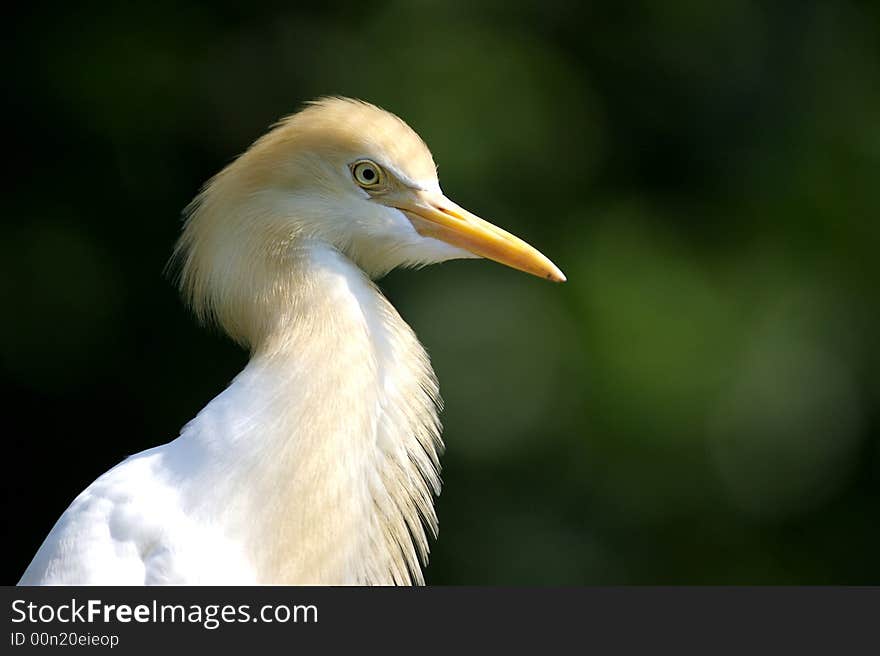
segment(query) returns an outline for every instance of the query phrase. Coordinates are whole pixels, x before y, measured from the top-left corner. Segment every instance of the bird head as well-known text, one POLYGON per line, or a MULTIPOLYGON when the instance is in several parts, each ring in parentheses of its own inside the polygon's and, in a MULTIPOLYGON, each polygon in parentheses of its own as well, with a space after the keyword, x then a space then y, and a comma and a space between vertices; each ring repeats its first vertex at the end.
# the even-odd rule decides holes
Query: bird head
POLYGON ((564 275, 552 262, 527 243, 458 206, 442 193, 431 153, 420 137, 400 118, 366 102, 336 97, 310 102, 303 110, 284 119, 209 182, 186 210, 187 220, 175 250, 183 291, 201 318, 215 318, 235 338, 248 343, 247 329, 226 306, 240 306, 266 301, 267 290, 276 289, 292 253, 304 244, 323 241, 344 254, 370 276, 376 278, 397 267, 417 267, 453 259, 483 257, 556 282, 565 281, 564 275))

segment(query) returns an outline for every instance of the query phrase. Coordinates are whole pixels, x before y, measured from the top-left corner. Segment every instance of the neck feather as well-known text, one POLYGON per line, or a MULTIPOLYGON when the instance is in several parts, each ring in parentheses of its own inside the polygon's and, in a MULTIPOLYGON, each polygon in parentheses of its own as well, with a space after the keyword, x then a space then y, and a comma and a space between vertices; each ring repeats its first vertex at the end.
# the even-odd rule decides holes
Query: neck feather
POLYGON ((402 584, 423 582, 419 561, 427 561, 428 533, 435 534, 437 525, 432 496, 440 491, 438 454, 442 448, 437 411, 439 401, 437 383, 426 354, 409 327, 369 279, 346 258, 330 247, 314 243, 300 248, 291 263, 291 280, 280 286, 288 293, 260 342, 253 345, 253 356, 244 371, 185 428, 179 440, 188 460, 204 463, 206 467, 190 477, 203 492, 210 485, 211 502, 222 506, 226 530, 242 536, 260 582, 331 584, 402 584))

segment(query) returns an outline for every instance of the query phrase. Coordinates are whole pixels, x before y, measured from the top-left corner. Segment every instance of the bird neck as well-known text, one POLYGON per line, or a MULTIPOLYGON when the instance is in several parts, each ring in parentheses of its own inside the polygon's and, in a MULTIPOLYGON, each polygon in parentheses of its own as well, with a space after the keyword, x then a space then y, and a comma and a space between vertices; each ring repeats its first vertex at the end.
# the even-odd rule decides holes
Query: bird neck
POLYGON ((410 583, 423 581, 418 560, 427 561, 427 532, 437 532, 432 493, 439 493, 438 452, 442 447, 437 416, 438 391, 428 357, 411 330, 375 286, 353 263, 331 247, 314 243, 300 248, 291 263, 288 295, 242 373, 185 428, 179 441, 187 462, 204 462, 204 469, 191 478, 221 507, 227 531, 243 536, 258 581, 328 584, 410 583))

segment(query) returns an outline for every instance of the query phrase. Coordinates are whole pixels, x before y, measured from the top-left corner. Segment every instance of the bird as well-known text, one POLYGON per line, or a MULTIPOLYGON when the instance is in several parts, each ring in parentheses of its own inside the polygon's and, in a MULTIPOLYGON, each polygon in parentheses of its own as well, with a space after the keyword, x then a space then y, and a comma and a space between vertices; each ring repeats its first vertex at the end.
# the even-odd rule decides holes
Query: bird
POLYGON ((453 259, 485 258, 555 282, 565 282, 564 273, 534 247, 450 201, 440 188, 433 156, 422 138, 398 116, 367 102, 338 96, 315 99, 281 120, 205 184, 185 210, 183 226, 169 263, 186 303, 202 323, 218 328, 250 352, 246 367, 169 442, 132 455, 96 479, 71 504, 48 533, 18 585, 423 585, 429 549, 439 527, 433 500, 440 492, 441 423, 438 383, 424 347, 374 282, 394 268, 416 268, 453 259))

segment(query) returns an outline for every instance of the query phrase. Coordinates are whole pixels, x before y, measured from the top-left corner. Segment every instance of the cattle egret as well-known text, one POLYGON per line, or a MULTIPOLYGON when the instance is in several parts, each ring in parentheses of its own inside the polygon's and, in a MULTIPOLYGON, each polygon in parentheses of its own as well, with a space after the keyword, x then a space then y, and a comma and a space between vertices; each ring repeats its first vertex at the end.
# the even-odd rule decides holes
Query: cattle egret
POLYGON ((440 491, 438 387, 428 356, 407 324, 371 281, 396 267, 416 267, 457 258, 483 257, 553 281, 565 281, 562 271, 528 244, 456 205, 441 193, 432 155, 420 137, 399 118, 366 102, 326 97, 283 120, 208 183, 187 209, 187 219, 174 254, 183 295, 200 320, 216 324, 251 352, 246 368, 169 443, 131 456, 89 485, 60 517, 22 577, 20 584, 422 584, 429 539, 438 529, 432 498, 440 491))

